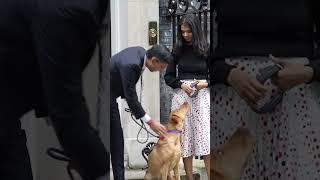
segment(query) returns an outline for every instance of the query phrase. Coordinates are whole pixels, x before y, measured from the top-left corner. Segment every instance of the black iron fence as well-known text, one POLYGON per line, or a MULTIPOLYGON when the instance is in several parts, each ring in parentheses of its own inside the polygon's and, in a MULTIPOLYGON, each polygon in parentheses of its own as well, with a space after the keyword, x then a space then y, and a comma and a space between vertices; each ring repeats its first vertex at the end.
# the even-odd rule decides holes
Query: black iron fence
MULTIPOLYGON (((168 2, 167 13, 166 17, 169 18, 172 24, 171 26, 172 30, 173 39, 172 43, 175 44, 177 32, 178 22, 184 14, 194 14, 198 16, 201 23, 203 29, 205 33, 205 37, 207 38, 211 35, 207 33, 211 32, 210 31, 210 24, 209 26, 210 20, 209 22, 210 16, 210 10, 208 0, 169 0, 168 2)), ((210 41, 210 39, 207 40, 210 41)))

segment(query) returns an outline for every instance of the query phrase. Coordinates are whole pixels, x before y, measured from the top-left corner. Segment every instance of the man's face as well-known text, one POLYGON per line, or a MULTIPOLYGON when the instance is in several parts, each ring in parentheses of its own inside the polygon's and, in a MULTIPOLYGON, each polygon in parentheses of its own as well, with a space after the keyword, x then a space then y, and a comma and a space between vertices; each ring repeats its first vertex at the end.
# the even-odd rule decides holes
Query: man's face
POLYGON ((161 71, 165 70, 168 64, 166 63, 164 63, 158 60, 157 58, 153 57, 148 61, 148 62, 146 66, 147 66, 148 69, 152 72, 161 71))

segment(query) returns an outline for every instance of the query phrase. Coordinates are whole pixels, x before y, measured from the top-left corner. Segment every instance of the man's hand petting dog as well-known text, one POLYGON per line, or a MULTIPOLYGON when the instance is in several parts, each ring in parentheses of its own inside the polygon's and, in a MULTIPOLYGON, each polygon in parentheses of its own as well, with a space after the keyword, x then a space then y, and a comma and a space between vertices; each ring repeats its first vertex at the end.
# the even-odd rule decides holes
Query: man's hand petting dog
POLYGON ((167 133, 166 131, 168 130, 159 122, 152 119, 149 121, 147 122, 149 123, 147 123, 153 131, 159 135, 163 135, 167 133))
POLYGON ((231 87, 235 90, 240 97, 246 101, 249 106, 255 106, 258 101, 264 97, 265 97, 265 93, 267 92, 267 88, 265 87, 254 77, 249 76, 246 72, 244 72, 239 68, 233 68, 230 72, 228 78, 228 82, 231 87))

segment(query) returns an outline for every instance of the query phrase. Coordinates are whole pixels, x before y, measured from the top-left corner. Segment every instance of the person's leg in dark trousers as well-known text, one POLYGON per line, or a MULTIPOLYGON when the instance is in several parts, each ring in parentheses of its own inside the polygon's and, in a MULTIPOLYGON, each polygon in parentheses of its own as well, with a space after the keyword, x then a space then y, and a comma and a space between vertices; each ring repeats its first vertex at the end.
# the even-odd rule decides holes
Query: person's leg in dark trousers
POLYGON ((110 137, 111 143, 111 158, 113 171, 113 175, 115 180, 123 180, 125 179, 124 174, 124 146, 123 131, 121 125, 120 117, 119 113, 118 104, 116 101, 116 98, 111 95, 111 102, 110 109, 111 107, 110 115, 110 119, 111 139, 110 137))
POLYGON ((23 11, 30 13, 30 1, 24 5, 22 1, 2 0, 0 8, 1 15, 0 18, 0 100, 0 153, 1 157, 0 166, 0 180, 31 180, 33 179, 30 159, 26 143, 27 141, 25 131, 21 129, 20 118, 27 112, 34 108, 35 100, 38 98, 33 95, 38 94, 35 84, 38 82, 36 77, 39 77, 39 74, 35 75, 36 69, 35 65, 37 64, 33 53, 31 37, 27 27, 23 11))
MULTIPOLYGON (((33 85, 34 85, 35 78, 31 75, 33 70, 32 63, 27 61, 31 60, 26 57, 23 61, 18 61, 16 57, 1 59, 0 66, 0 140, 0 152, 1 156, 0 167, 0 180, 33 180, 30 159, 26 143, 27 141, 25 131, 21 129, 21 124, 20 119, 22 116, 33 108, 33 102, 35 99, 34 95, 36 90, 33 85)), ((0 52, 0 57, 4 57, 2 55, 0 52)), ((22 54, 26 55, 22 50, 22 54)))
MULTIPOLYGON (((1 155, 0 168, 0 179, 7 180, 33 180, 31 166, 28 151, 26 144, 27 141, 25 131, 21 129, 20 117, 32 108, 27 108, 27 104, 24 104, 22 100, 16 101, 12 100, 15 99, 14 94, 6 94, 7 98, 9 98, 9 103, 11 104, 6 104, 8 101, 4 100, 4 98, 1 98, 0 105, 1 110, 0 115, 1 126, 0 127, 0 151, 1 155)), ((4 97, 1 94, 0 97, 4 97)))
POLYGON ((79 172, 83 179, 93 180, 97 178, 105 175, 109 172, 110 166, 109 154, 103 144, 96 131, 89 123, 89 113, 83 96, 82 85, 82 73, 90 59, 93 53, 98 38, 97 38, 101 17, 106 13, 101 13, 100 0, 51 0, 49 1, 38 1, 36 8, 32 29, 38 57, 45 95, 45 99, 48 105, 48 110, 56 133, 61 145, 66 153, 71 159, 71 166, 79 172))

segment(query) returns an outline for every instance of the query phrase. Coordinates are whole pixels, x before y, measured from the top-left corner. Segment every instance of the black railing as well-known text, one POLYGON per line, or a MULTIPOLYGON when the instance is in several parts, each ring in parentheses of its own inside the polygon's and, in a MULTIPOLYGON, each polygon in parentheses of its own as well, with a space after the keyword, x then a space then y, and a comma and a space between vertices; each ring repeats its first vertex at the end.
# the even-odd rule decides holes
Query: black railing
POLYGON ((200 21, 202 25, 202 27, 205 33, 205 37, 207 38, 208 42, 210 42, 210 11, 210 5, 208 1, 209 0, 168 0, 167 3, 167 7, 165 11, 167 11, 162 14, 162 16, 164 16, 168 19, 170 19, 172 32, 172 45, 174 45, 176 41, 178 22, 184 14, 194 14, 198 16, 200 21))

